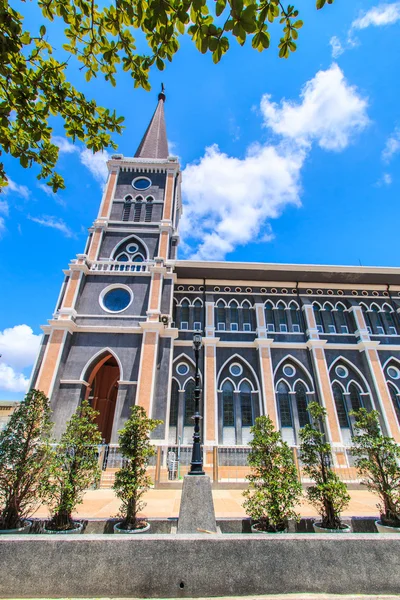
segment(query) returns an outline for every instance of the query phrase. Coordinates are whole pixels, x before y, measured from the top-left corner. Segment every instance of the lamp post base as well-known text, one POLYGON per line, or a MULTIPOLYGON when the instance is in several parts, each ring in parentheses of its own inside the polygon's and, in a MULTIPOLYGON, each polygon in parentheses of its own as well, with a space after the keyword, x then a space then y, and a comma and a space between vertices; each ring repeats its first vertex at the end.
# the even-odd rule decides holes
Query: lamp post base
POLYGON ((212 493, 211 481, 208 476, 204 475, 196 477, 196 472, 184 477, 178 524, 177 533, 182 534, 209 532, 217 533, 214 507, 212 493))

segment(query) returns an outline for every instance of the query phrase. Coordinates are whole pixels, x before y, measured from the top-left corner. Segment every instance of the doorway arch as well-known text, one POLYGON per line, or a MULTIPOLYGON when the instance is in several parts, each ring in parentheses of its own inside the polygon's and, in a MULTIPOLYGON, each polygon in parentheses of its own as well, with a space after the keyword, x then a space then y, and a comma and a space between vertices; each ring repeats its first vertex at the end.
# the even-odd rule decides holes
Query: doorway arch
POLYGON ((99 412, 96 421, 104 443, 110 443, 118 393, 118 383, 121 378, 120 366, 116 358, 112 353, 105 351, 93 361, 87 370, 84 379, 88 384, 85 397, 93 408, 99 412))

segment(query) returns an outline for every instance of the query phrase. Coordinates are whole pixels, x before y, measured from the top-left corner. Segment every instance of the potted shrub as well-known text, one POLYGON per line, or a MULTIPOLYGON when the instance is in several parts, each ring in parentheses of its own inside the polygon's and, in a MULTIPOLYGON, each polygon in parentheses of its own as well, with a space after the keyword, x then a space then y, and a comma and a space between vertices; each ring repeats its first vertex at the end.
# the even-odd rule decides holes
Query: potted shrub
POLYGON ((326 410, 317 403, 312 401, 308 407, 313 422, 303 427, 300 432, 301 445, 300 450, 300 455, 304 471, 314 483, 307 489, 306 494, 309 501, 316 509, 321 517, 321 521, 313 524, 315 531, 319 533, 345 533, 351 531, 351 527, 342 523, 340 517, 341 512, 348 506, 350 499, 346 486, 332 469, 332 459, 331 446, 325 439, 325 435, 322 429, 322 422, 326 415, 326 410))
POLYGON ((28 533, 32 523, 28 519, 46 498, 46 489, 43 485, 50 455, 50 435, 52 424, 50 420, 50 411, 47 397, 40 391, 32 390, 26 396, 11 417, 7 426, 0 434, 0 534, 28 533))
POLYGON ((272 420, 267 416, 257 417, 251 431, 254 437, 250 443, 251 449, 247 462, 252 469, 251 474, 246 477, 249 482, 249 488, 242 493, 246 499, 243 505, 247 513, 252 519, 252 531, 256 533, 270 533, 287 532, 289 519, 299 520, 299 515, 295 512, 295 507, 300 501, 302 493, 302 488, 293 458, 293 453, 287 443, 283 441, 280 432, 275 430, 272 420))
POLYGON ((80 533, 84 524, 73 520, 72 514, 78 504, 82 502, 84 493, 91 484, 99 482, 100 476, 100 471, 98 463, 98 447, 101 443, 101 435, 95 422, 95 418, 99 413, 90 407, 89 401, 84 400, 68 423, 59 443, 54 448, 48 476, 49 507, 51 512, 51 519, 45 524, 44 533, 80 533))
POLYGON ((114 533, 142 533, 149 530, 150 525, 136 516, 146 505, 141 499, 152 483, 151 479, 147 474, 146 470, 149 458, 155 454, 156 450, 150 441, 150 434, 162 421, 152 419, 147 417, 144 407, 134 405, 131 410, 131 414, 124 427, 119 433, 119 449, 123 459, 123 466, 115 475, 114 489, 118 498, 122 501, 121 512, 122 520, 114 525, 114 533))
POLYGON ((364 483, 369 490, 378 495, 381 502, 377 506, 380 512, 380 518, 375 524, 380 533, 400 533, 400 447, 393 438, 382 435, 377 411, 368 412, 363 408, 352 413, 356 420, 354 427, 356 432, 353 438, 352 454, 357 457, 355 463, 359 473, 364 479, 364 483))

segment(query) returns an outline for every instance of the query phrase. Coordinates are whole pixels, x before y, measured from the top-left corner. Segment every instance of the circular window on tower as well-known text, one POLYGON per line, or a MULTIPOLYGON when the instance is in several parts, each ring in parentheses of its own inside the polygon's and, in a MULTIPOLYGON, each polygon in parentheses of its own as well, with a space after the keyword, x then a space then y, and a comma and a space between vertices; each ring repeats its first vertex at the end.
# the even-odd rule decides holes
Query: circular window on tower
POLYGON ((399 369, 393 366, 390 366, 387 370, 388 375, 393 379, 399 379, 400 377, 400 373, 399 369))
POLYGON ((99 302, 104 311, 113 313, 125 311, 133 300, 133 294, 128 286, 115 284, 117 285, 109 286, 101 292, 99 302))
POLYGON ((137 244, 135 243, 131 243, 127 245, 126 249, 129 253, 133 253, 137 252, 139 248, 137 244))
POLYGON ((189 367, 186 363, 182 362, 178 364, 176 368, 177 373, 182 376, 186 375, 189 371, 189 367))
POLYGON ((134 189, 141 190, 145 190, 149 188, 152 184, 151 180, 149 178, 145 177, 137 177, 132 181, 132 185, 134 189))
POLYGON ((231 374, 232 375, 236 377, 241 375, 243 371, 243 370, 242 366, 238 363, 234 363, 230 366, 229 370, 231 374))
POLYGON ((292 377, 295 375, 296 371, 294 367, 292 365, 288 364, 283 367, 283 371, 284 375, 288 377, 292 377))
POLYGON ((347 368, 341 365, 340 365, 336 367, 335 371, 338 377, 342 378, 346 378, 348 375, 349 374, 347 368))

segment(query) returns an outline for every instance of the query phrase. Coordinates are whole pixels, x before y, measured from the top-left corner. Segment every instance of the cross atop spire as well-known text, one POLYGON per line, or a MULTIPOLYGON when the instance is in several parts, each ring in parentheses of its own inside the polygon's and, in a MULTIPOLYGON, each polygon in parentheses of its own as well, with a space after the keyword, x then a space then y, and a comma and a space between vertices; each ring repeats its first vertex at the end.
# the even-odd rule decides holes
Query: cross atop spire
POLYGON ((135 154, 135 158, 167 159, 169 154, 166 132, 164 109, 164 103, 166 98, 164 84, 161 84, 161 91, 158 95, 158 104, 148 127, 135 154))

